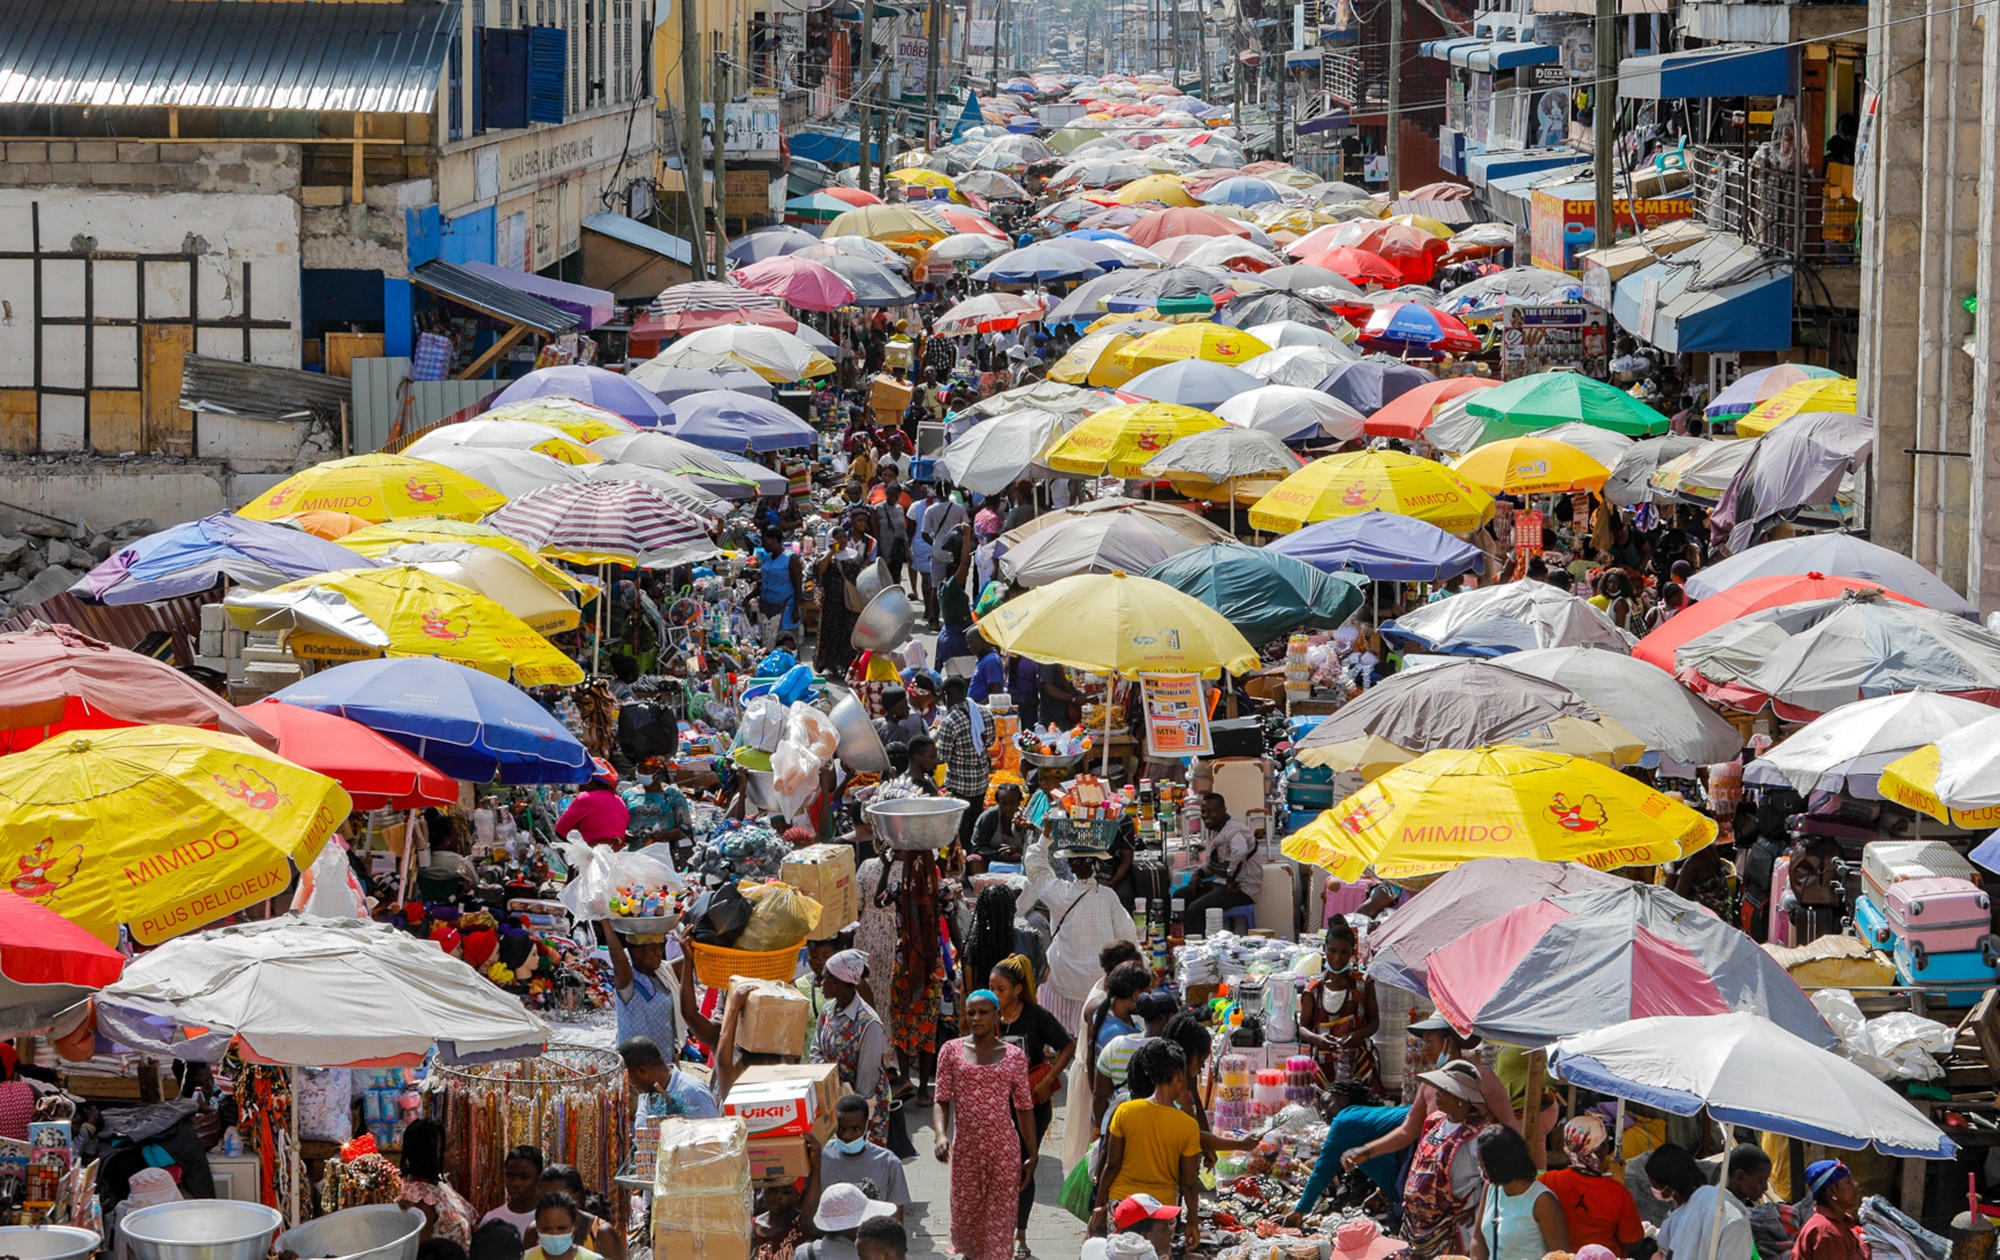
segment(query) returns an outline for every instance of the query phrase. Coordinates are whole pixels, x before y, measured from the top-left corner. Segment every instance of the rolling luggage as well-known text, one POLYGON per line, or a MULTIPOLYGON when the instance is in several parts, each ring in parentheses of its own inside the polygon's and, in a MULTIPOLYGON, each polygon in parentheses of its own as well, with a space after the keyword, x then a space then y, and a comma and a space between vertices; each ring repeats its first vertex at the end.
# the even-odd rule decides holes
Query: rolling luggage
POLYGON ((1882 910, 1896 939, 1933 956, 1979 949, 1992 929, 1988 896, 1967 880, 1946 878, 1904 880, 1889 887, 1882 910))
POLYGON ((1932 955, 1920 944, 1899 941, 1892 955, 1900 983, 1932 989, 1943 989, 1941 995, 1949 1007, 1970 1007, 1985 990, 2000 982, 2000 940, 1989 937, 1981 949, 1932 955))
POLYGON ((1879 906, 1886 908, 1886 889, 1903 880, 1948 877, 1978 882, 1974 867, 1949 844, 1941 841, 1893 841, 1869 843, 1863 851, 1863 874, 1864 884, 1879 906))
POLYGON ((1896 943, 1896 935, 1886 915, 1867 894, 1856 900, 1853 910, 1853 922, 1856 935, 1873 949, 1884 952, 1892 951, 1896 943))

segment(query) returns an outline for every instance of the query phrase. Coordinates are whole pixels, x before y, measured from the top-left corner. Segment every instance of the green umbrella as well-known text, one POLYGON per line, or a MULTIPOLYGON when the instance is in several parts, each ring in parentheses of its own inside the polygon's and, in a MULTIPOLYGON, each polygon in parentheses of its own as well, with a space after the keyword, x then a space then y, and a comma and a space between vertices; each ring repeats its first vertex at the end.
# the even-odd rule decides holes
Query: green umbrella
POLYGON ((1564 423, 1579 422, 1637 438, 1666 432, 1669 418, 1614 387, 1575 372, 1549 372, 1518 379, 1489 390, 1479 391, 1467 401, 1466 412, 1472 416, 1502 423, 1487 425, 1486 441, 1523 435, 1564 423))
POLYGON ((811 222, 825 223, 854 208, 852 204, 824 192, 814 192, 786 201, 785 212, 787 218, 811 222))
POLYGON ((1305 625, 1337 627, 1361 607, 1366 578, 1343 573, 1330 574, 1289 556, 1236 543, 1205 544, 1177 554, 1151 568, 1143 575, 1171 586, 1223 614, 1250 642, 1263 642, 1305 625))

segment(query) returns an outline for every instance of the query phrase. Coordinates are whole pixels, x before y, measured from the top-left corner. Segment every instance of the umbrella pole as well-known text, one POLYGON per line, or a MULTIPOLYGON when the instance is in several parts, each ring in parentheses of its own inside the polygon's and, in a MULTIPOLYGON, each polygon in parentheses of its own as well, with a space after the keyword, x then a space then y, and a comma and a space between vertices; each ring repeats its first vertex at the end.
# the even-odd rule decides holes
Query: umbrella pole
POLYGON ((1716 1260, 1719 1252, 1720 1235, 1723 1225, 1725 1196, 1729 1193, 1727 1186, 1728 1176, 1728 1152, 1730 1148, 1725 1143, 1722 1169, 1716 1187, 1715 1209, 1710 1225, 1710 1243, 1705 1260, 1716 1260))
POLYGON ((1117 675, 1113 673, 1107 676, 1104 710, 1105 716, 1104 745, 1101 767, 1101 776, 1109 784, 1109 767, 1112 727, 1112 701, 1117 675))
POLYGON ((1227 490, 1229 501, 1230 523, 1230 532, 1233 538, 1236 533, 1236 520, 1234 490, 1235 477, 1229 478, 1227 490))
POLYGON ((607 566, 599 564, 599 584, 600 590, 597 601, 596 633, 593 637, 591 667, 591 672, 594 676, 598 671, 600 649, 605 627, 605 606, 609 596, 607 584, 607 566))
POLYGON ((293 1065, 288 1070, 291 1097, 289 1111, 290 1118, 288 1151, 286 1157, 286 1208, 292 1227, 298 1226, 302 1220, 300 1199, 302 1187, 303 1171, 300 1153, 298 1066, 293 1065))

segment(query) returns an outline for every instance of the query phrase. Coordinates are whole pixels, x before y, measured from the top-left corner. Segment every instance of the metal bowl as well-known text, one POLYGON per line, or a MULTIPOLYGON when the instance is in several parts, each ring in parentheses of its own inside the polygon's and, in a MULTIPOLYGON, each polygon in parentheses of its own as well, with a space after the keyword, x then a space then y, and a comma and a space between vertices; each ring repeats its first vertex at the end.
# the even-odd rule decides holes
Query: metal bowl
POLYGON ((743 780, 742 789, 746 802, 752 809, 768 812, 777 809, 775 789, 775 775, 773 771, 752 769, 739 765, 735 771, 743 780))
POLYGON ((0 1226, 0 1255, 16 1257, 20 1260, 81 1260, 95 1252, 101 1244, 101 1237, 93 1231, 70 1226, 49 1225, 45 1226, 0 1226))
POLYGON ((241 1201, 208 1199, 164 1203, 140 1209, 125 1218, 119 1229, 139 1260, 266 1260, 273 1237, 284 1221, 281 1213, 265 1205, 241 1201))
POLYGON ((1088 751, 1065 755, 1049 755, 1031 751, 1021 742, 1029 737, 1025 734, 1016 737, 1016 745, 1023 765, 1037 770, 1052 769, 1066 774, 1081 765, 1089 755, 1088 751))
POLYGON ((918 612, 901 586, 888 586, 881 590, 862 610, 851 634, 851 641, 855 646, 872 651, 893 651, 908 641, 918 619, 918 612))
POLYGON ((839 736, 835 755, 855 773, 886 773, 891 767, 878 733, 868 715, 866 705, 855 693, 830 688, 840 696, 828 716, 839 736))
POLYGON ((868 805, 865 811, 876 833, 892 851, 934 851, 944 849, 958 838, 962 813, 970 808, 969 802, 953 797, 910 797, 868 805))
POLYGON ((887 568, 883 561, 879 560, 861 570, 855 581, 856 588, 865 607, 884 587, 890 584, 887 568))
POLYGON ((414 1260, 425 1220, 422 1212, 389 1204, 364 1206, 342 1210, 291 1229, 278 1237, 277 1249, 282 1252, 293 1252, 302 1260, 333 1258, 340 1260, 414 1260))

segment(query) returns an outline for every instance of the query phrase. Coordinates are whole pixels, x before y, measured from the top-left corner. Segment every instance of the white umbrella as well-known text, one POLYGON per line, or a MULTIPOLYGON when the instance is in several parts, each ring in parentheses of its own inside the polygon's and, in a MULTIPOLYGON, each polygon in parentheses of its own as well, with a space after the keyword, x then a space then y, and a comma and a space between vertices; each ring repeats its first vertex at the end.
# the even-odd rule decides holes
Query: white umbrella
POLYGON ((1078 413, 1055 413, 1030 406, 977 425, 947 445, 940 460, 948 480, 976 494, 997 495, 1022 477, 1048 471, 1034 463, 1035 455, 1072 428, 1083 418, 1078 413))
POLYGON ((1043 380, 1002 392, 963 408, 954 414, 951 426, 954 432, 963 433, 975 425, 1026 407, 1074 417, 1079 420, 1098 411, 1120 404, 1121 400, 1105 391, 1043 380))
POLYGON ((1759 544, 1697 571, 1684 585, 1691 599, 1706 599, 1751 578, 1815 572, 1874 581, 1938 610, 1965 615, 1977 615, 1973 605, 1917 561, 1846 532, 1803 535, 1759 544))
POLYGON ((1604 613, 1585 600, 1545 583, 1523 581, 1482 588, 1420 607, 1383 627, 1428 646, 1449 640, 1460 631, 1488 618, 1505 617, 1530 625, 1541 647, 1588 646, 1628 654, 1632 641, 1604 613))
POLYGON ((691 510, 718 519, 729 514, 731 506, 723 496, 702 487, 688 476, 655 468, 641 463, 608 460, 580 470, 585 481, 640 481, 652 486, 674 502, 691 510))
POLYGON ((386 563, 410 565, 486 596, 544 635, 575 629, 580 621, 580 610, 519 561, 499 550, 466 542, 402 543, 379 556, 386 563))
POLYGON ((526 451, 532 451, 566 462, 591 462, 577 453, 578 442, 553 427, 528 421, 483 417, 435 428, 416 440, 402 453, 417 458, 434 459, 437 452, 462 447, 526 451))
POLYGON ((1022 323, 1040 320, 1044 310, 1043 303, 1035 298, 1017 294, 999 293, 978 294, 958 303, 936 318, 932 327, 933 334, 946 337, 1012 329, 1022 323))
POLYGON ((1971 700, 1921 691, 1883 696, 1844 705, 1820 716, 1747 765, 1744 782, 1766 785, 1789 784, 1803 796, 1816 791, 1842 792, 1867 799, 1884 799, 1877 787, 1884 766, 1950 733, 2000 715, 1994 708, 1971 700))
POLYGON ((1350 347, 1316 346, 1288 346, 1273 349, 1247 360, 1240 365, 1243 370, 1269 383, 1312 389, 1339 365, 1359 359, 1360 355, 1350 347))
POLYGON ((1171 556, 1196 545, 1189 539, 1132 514, 1109 513, 1098 517, 1066 522, 1040 532, 1002 554, 999 563, 1004 576, 1024 587, 1035 587, 1080 573, 1107 573, 1118 571, 1138 575, 1171 556))
POLYGON ((798 337, 777 329, 758 325, 738 324, 701 329, 676 342, 674 348, 729 355, 742 361, 769 379, 788 381, 800 380, 824 361, 824 356, 798 337))
POLYGON ((960 233, 947 238, 932 248, 927 255, 927 261, 954 263, 964 262, 983 263, 1010 251, 1013 247, 1010 242, 980 233, 960 233))
POLYGON ((1245 331, 1274 349, 1292 346, 1312 346, 1337 349, 1345 345, 1333 332, 1295 320, 1278 320, 1249 327, 1245 331))
POLYGON ((590 444, 592 450, 611 460, 626 464, 634 464, 694 479, 701 488, 731 498, 753 497, 758 486, 754 477, 721 454, 667 434, 655 432, 643 432, 598 439, 590 444))
POLYGON ((1652 748, 1688 764, 1710 764, 1734 758, 1744 741, 1733 727, 1661 669, 1618 652, 1589 647, 1571 646, 1515 652, 1495 657, 1488 663, 1556 683, 1583 697, 1604 714, 1617 720, 1652 748))
POLYGON ((548 485, 582 481, 582 467, 556 460, 536 451, 465 446, 443 446, 429 451, 421 457, 462 472, 503 495, 511 498, 548 485))
POLYGON ((1635 439, 1599 427, 1579 422, 1570 422, 1535 432, 1530 436, 1561 442, 1585 453, 1608 469, 1614 467, 1627 449, 1634 445, 1635 439))
POLYGON ((1264 432, 1281 439, 1321 436, 1347 442, 1362 437, 1366 417, 1343 401, 1309 387, 1272 384, 1234 396, 1215 408, 1215 414, 1231 425, 1264 432))
POLYGON ((1286 447, 1278 436, 1257 429, 1232 426, 1204 431, 1178 439, 1151 456, 1140 471, 1147 477, 1179 475, 1220 483, 1244 477, 1285 476, 1303 466, 1304 460, 1286 447))

